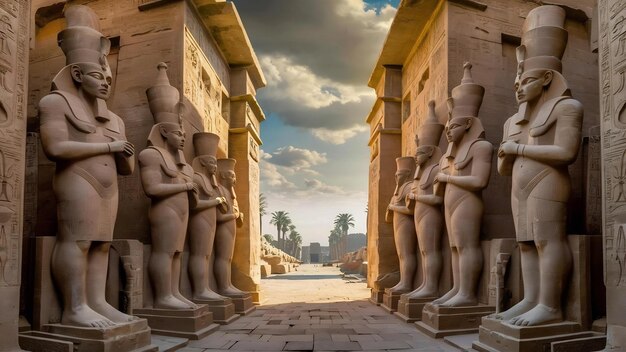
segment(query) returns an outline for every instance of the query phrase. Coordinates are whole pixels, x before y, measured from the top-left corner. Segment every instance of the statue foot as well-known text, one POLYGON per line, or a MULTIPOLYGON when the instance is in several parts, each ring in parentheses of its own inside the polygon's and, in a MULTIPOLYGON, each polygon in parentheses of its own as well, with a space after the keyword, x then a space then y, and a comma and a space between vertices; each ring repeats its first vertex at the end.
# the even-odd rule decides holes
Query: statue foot
POLYGON ((552 323, 559 322, 563 320, 562 315, 562 311, 558 309, 552 308, 542 304, 537 304, 536 306, 527 312, 519 316, 513 318, 508 321, 509 324, 520 326, 532 326, 552 323))
POLYGON ((390 288, 389 289, 390 292, 395 293, 406 293, 411 291, 412 289, 413 288, 409 285, 407 285, 402 283, 398 283, 398 284, 390 288))
POLYGON ((198 305, 193 302, 185 297, 179 292, 178 293, 174 293, 175 298, 176 298, 186 304, 191 308, 189 309, 194 309, 198 308, 198 305))
POLYGON ((430 303, 433 305, 440 305, 444 303, 453 297, 457 294, 458 290, 457 290, 453 288, 453 289, 449 291, 441 297, 430 303))
POLYGON ((407 293, 407 298, 412 299, 420 299, 432 297, 436 297, 438 292, 437 292, 436 288, 435 290, 431 289, 423 288, 422 289, 416 290, 408 294, 407 293))
POLYGON ((86 305, 84 305, 73 311, 69 310, 64 311, 62 315, 61 323, 67 325, 96 328, 104 328, 111 327, 116 325, 113 321, 98 313, 86 305))
POLYGON ((222 296, 215 292, 208 289, 200 293, 193 296, 194 299, 199 300, 223 300, 227 299, 227 297, 222 296))
POLYGON ((125 323, 140 319, 134 316, 123 313, 118 310, 109 304, 105 302, 104 303, 93 305, 91 305, 94 310, 103 316, 107 318, 116 323, 125 323))
POLYGON ((445 302, 439 304, 444 307, 455 307, 474 306, 478 304, 477 296, 473 295, 467 295, 459 293, 445 302))
POLYGON ((508 321, 509 320, 527 312, 533 308, 538 304, 538 303, 524 299, 509 309, 503 312, 492 314, 492 318, 500 320, 508 321))
POLYGON ((166 309, 196 309, 196 304, 191 305, 173 296, 162 297, 155 300, 154 305, 155 308, 166 309))
POLYGON ((248 295, 248 293, 240 290, 235 287, 231 285, 227 288, 225 290, 221 290, 219 294, 229 297, 244 297, 248 295))

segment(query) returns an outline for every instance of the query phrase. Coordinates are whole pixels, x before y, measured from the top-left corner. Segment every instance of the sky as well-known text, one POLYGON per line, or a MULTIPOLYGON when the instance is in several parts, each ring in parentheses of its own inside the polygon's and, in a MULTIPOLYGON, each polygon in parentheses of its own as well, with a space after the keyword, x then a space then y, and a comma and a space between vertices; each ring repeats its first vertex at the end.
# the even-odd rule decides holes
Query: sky
POLYGON ((375 100, 374 90, 366 86, 400 0, 233 0, 240 15, 267 81, 267 86, 257 92, 257 98, 267 117, 261 126, 261 191, 266 197, 268 214, 262 218, 262 230, 276 238, 276 228, 269 224, 272 212, 280 210, 287 211, 303 240, 304 247, 316 241, 326 246, 335 216, 340 213, 351 213, 355 220, 355 227, 348 231, 366 233, 366 218, 369 152, 368 146, 369 130, 365 120, 375 100))

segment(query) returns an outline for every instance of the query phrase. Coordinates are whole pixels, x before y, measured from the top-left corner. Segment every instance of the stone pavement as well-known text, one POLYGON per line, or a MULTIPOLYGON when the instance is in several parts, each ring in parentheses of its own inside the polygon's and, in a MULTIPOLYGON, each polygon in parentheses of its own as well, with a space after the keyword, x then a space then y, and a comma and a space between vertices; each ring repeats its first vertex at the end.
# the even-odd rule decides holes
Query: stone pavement
POLYGON ((342 279, 337 268, 302 265, 298 272, 275 276, 262 280, 263 304, 252 314, 240 318, 231 324, 223 326, 216 332, 201 340, 191 342, 184 348, 178 351, 191 352, 230 351, 409 351, 433 352, 458 351, 440 340, 434 340, 418 332, 412 324, 407 324, 368 301, 369 291, 363 282, 342 279))

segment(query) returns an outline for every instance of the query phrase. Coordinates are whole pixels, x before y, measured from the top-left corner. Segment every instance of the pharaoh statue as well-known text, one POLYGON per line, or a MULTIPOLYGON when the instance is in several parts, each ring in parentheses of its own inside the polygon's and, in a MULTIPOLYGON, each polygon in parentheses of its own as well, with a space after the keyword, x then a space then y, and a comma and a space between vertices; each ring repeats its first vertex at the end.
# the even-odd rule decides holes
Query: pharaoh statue
POLYGON ((387 222, 393 222, 394 238, 397 253, 399 258, 400 270, 400 280, 396 285, 388 289, 390 293, 403 293, 410 292, 413 288, 413 284, 417 267, 417 259, 415 226, 413 222, 413 210, 409 208, 406 200, 411 191, 412 177, 415 167, 415 159, 412 157, 400 157, 396 158, 397 170, 395 175, 396 183, 396 187, 387 210, 386 217, 387 222))
POLYGON ((192 289, 192 299, 197 300, 221 300, 226 299, 213 291, 209 286, 209 280, 214 274, 209 272, 212 267, 210 260, 213 249, 217 222, 217 206, 223 211, 227 211, 226 199, 219 195, 218 185, 215 174, 217 169, 217 152, 219 140, 219 136, 215 134, 206 132, 201 132, 193 134, 193 143, 196 156, 192 163, 195 172, 193 177, 194 183, 198 185, 198 201, 195 208, 191 210, 188 232, 189 238, 189 273, 192 289))
POLYGON ((571 182, 567 167, 575 161, 580 146, 583 112, 582 104, 573 98, 563 75, 561 61, 567 42, 567 32, 564 28, 566 12, 559 6, 542 6, 532 10, 526 19, 523 28, 522 45, 517 49, 518 63, 518 74, 515 85, 519 111, 507 120, 504 127, 503 141, 498 151, 498 170, 501 175, 512 175, 511 201, 517 240, 520 247, 524 297, 519 303, 496 317, 515 325, 529 326, 562 321, 563 316, 561 299, 571 267, 572 259, 566 235, 566 220, 567 204, 571 191, 571 182))
POLYGON ((453 288, 443 296, 433 302, 433 304, 449 307, 474 306, 478 304, 477 289, 483 265, 483 258, 480 243, 481 223, 484 210, 482 191, 489 183, 493 145, 484 139, 484 129, 478 115, 485 89, 473 81, 471 74, 471 63, 464 63, 464 75, 461 84, 452 90, 452 97, 448 99, 449 119, 446 128, 446 135, 449 145, 440 162, 440 171, 436 177, 436 193, 440 194, 443 187, 444 198, 445 220, 451 249, 453 278, 453 288))
POLYGON ((197 306, 180 294, 181 257, 185 241, 190 207, 194 208, 197 198, 198 190, 193 180, 194 172, 192 167, 186 163, 183 153, 185 134, 181 125, 182 121, 183 105, 179 101, 179 91, 168 83, 167 64, 159 63, 156 84, 147 90, 149 104, 155 123, 148 137, 148 147, 139 153, 139 161, 142 185, 146 194, 151 200, 149 219, 151 230, 152 249, 148 265, 148 269, 154 295, 153 307, 164 309, 193 309, 197 306))
POLYGON ((217 226, 215 238, 215 248, 214 253, 215 257, 214 270, 218 292, 222 295, 232 298, 249 296, 249 293, 239 290, 232 284, 231 271, 231 265, 234 253, 236 232, 236 228, 243 225, 243 214, 239 210, 234 186, 236 181, 236 176, 234 171, 236 159, 217 159, 218 171, 218 186, 219 194, 226 199, 227 211, 217 211, 217 226))
POLYGON ((71 6, 64 11, 68 27, 58 34, 58 42, 66 58, 66 65, 53 79, 51 92, 39 102, 41 142, 46 156, 56 163, 53 185, 57 203, 58 226, 56 243, 52 254, 51 269, 53 279, 60 293, 63 307, 61 323, 74 326, 103 328, 130 321, 133 317, 120 312, 106 302, 105 292, 109 254, 118 207, 118 187, 117 174, 130 175, 134 168, 134 146, 126 140, 124 121, 108 109, 106 103, 112 92, 112 74, 106 57, 111 43, 99 31, 98 16, 87 6, 71 6))
POLYGON ((429 101, 429 113, 425 122, 420 126, 415 140, 417 147, 415 156, 416 170, 414 177, 414 183, 413 192, 408 194, 409 201, 414 201, 414 220, 422 266, 422 283, 417 289, 407 295, 407 298, 417 299, 421 298, 436 297, 438 293, 439 279, 442 267, 441 237, 444 221, 441 206, 443 202, 443 197, 433 193, 434 180, 439 171, 439 163, 442 153, 439 147, 439 143, 444 126, 440 124, 435 114, 435 101, 429 101))

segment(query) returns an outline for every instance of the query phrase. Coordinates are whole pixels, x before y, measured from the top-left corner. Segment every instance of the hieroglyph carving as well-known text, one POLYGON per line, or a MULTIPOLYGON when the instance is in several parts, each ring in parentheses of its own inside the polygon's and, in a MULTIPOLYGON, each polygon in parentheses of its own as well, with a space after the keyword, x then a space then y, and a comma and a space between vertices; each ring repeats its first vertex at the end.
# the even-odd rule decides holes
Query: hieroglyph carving
POLYGON ((605 285, 626 287, 626 268, 625 264, 626 246, 625 236, 626 216, 626 79, 626 3, 619 0, 600 0, 598 4, 600 29, 599 37, 600 47, 601 127, 604 194, 603 201, 605 211, 603 215, 605 261, 605 285))
POLYGON ((27 12, 28 5, 26 1, 11 0, 0 3, 0 287, 13 286, 19 286, 19 259, 21 247, 20 238, 22 231, 24 168, 26 131, 25 106, 25 88, 24 84, 27 73, 28 38, 27 23, 27 16, 17 16, 27 12))

